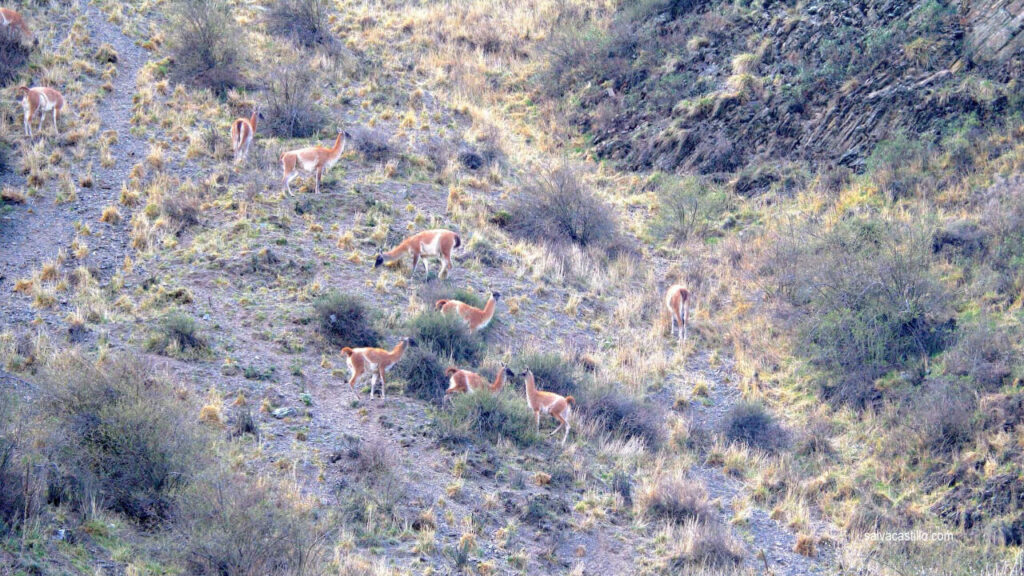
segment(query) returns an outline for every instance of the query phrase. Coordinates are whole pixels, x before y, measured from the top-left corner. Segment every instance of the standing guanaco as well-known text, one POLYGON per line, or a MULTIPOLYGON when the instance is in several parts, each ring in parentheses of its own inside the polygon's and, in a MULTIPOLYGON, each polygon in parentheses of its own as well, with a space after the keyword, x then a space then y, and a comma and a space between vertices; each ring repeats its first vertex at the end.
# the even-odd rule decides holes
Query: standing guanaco
POLYGON ((549 436, 555 435, 564 425, 565 430, 562 442, 564 446, 570 430, 569 419, 571 415, 571 404, 575 403, 575 399, 571 396, 564 396, 551 392, 537 390, 534 375, 528 367, 521 375, 525 377, 527 401, 529 408, 534 412, 536 425, 536 429, 539 431, 541 413, 549 414, 559 421, 559 425, 549 436))
POLYGON ((500 298, 502 294, 493 292, 482 310, 460 301, 440 299, 435 304, 435 309, 440 311, 445 314, 456 313, 465 321, 471 333, 484 329, 490 323, 494 316, 496 303, 500 298))
POLYGON ((24 128, 27 136, 33 137, 31 120, 38 115, 40 132, 47 112, 51 112, 56 133, 60 134, 57 122, 59 116, 64 107, 65 102, 61 93, 54 89, 46 87, 36 87, 18 86, 17 91, 22 97, 22 105, 24 112, 24 128))
POLYGON ((422 256, 425 270, 425 276, 429 275, 428 257, 437 257, 440 263, 438 278, 448 275, 452 267, 451 255, 452 249, 461 246, 461 238, 457 233, 442 229, 436 229, 421 232, 407 238, 396 247, 388 252, 378 252, 374 266, 376 268, 384 264, 399 260, 407 253, 412 254, 412 266, 413 272, 422 256))
POLYGON ((689 291, 681 285, 676 284, 670 287, 666 292, 665 301, 666 306, 670 313, 672 325, 671 326, 672 333, 674 335, 678 326, 678 335, 680 343, 685 342, 687 330, 689 291))
POLYGON ((13 30, 20 34, 21 38, 25 40, 31 40, 34 45, 38 46, 38 38, 35 38, 32 32, 25 22, 21 14, 11 9, 4 8, 0 8, 0 26, 6 30, 13 30))
POLYGON ((315 146, 283 152, 281 158, 283 177, 288 195, 292 195, 290 184, 300 173, 313 175, 315 179, 315 192, 319 193, 323 174, 330 171, 340 158, 350 136, 345 131, 339 130, 334 145, 330 148, 315 146))
POLYGON ((256 106, 250 118, 238 118, 231 124, 231 141, 234 154, 234 160, 236 163, 247 158, 256 131, 258 120, 263 118, 259 106, 256 106))
POLYGON ((493 383, 488 385, 481 375, 468 370, 462 370, 452 366, 446 368, 446 375, 449 379, 449 386, 445 392, 446 399, 453 394, 459 393, 476 392, 487 390, 493 394, 499 393, 503 387, 507 377, 515 377, 514 373, 503 361, 493 383))
POLYGON ((346 357, 346 361, 351 377, 349 381, 350 387, 355 394, 355 383, 368 373, 371 377, 370 399, 372 399, 378 377, 381 383, 381 399, 386 398, 386 387, 385 374, 393 368, 401 359, 406 349, 417 345, 416 341, 409 337, 405 337, 391 351, 371 347, 355 348, 345 347, 340 351, 346 357))

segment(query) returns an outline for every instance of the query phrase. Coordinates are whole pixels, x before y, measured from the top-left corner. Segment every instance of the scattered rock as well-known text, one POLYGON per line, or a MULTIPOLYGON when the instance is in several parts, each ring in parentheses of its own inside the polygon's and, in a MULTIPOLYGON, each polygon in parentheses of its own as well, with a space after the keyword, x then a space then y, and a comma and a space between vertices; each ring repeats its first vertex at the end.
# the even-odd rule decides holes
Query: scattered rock
POLYGON ((274 418, 279 419, 283 419, 287 417, 293 416, 297 414, 297 412, 294 408, 290 407, 283 407, 273 410, 271 413, 274 418))

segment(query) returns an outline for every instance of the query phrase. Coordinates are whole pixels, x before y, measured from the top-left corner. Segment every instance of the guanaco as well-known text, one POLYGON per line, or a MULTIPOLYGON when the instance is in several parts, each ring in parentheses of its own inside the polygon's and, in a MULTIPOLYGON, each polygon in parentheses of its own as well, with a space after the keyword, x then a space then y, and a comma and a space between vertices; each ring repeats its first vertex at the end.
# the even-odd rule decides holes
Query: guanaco
POLYGON ((471 392, 475 393, 486 390, 493 394, 499 393, 502 389, 507 378, 515 376, 514 372, 503 362, 494 380, 490 385, 478 374, 468 370, 462 370, 452 366, 446 368, 446 375, 449 379, 449 386, 444 393, 447 399, 453 394, 471 392))
POLYGON ((466 323, 471 333, 484 329, 490 323, 494 316, 497 301, 501 298, 501 293, 492 293, 483 309, 479 309, 461 301, 441 299, 435 303, 435 309, 447 314, 454 312, 458 314, 466 323))
POLYGON ((56 134, 60 134, 57 122, 58 118, 65 105, 64 99, 60 92, 54 89, 46 87, 36 87, 18 86, 17 91, 22 97, 22 105, 24 112, 24 128, 27 136, 31 138, 33 134, 30 121, 38 115, 39 119, 39 129, 40 131, 47 112, 52 113, 53 122, 56 134))
POLYGON ((575 404, 575 399, 571 396, 562 396, 552 392, 541 391, 537 389, 535 379, 531 370, 528 368, 520 375, 525 377, 527 401, 529 408, 534 412, 536 425, 536 429, 539 431, 541 413, 549 414, 559 421, 559 426, 548 435, 552 436, 564 427, 565 431, 561 444, 564 445, 570 430, 569 420, 571 415, 571 404, 575 404))
POLYGON ((457 233, 442 229, 435 229, 421 232, 407 238, 396 247, 388 252, 378 252, 374 266, 376 268, 384 264, 399 260, 407 253, 412 254, 412 266, 413 272, 422 256, 425 270, 425 276, 429 275, 428 257, 436 257, 440 263, 439 279, 449 273, 452 267, 451 254, 453 248, 461 247, 461 238, 457 233))
POLYGON ((323 174, 330 171, 340 158, 350 137, 347 132, 339 130, 336 140, 331 148, 316 146, 288 151, 283 153, 280 158, 282 166, 284 181, 288 195, 293 195, 289 184, 301 173, 315 176, 315 192, 319 193, 323 174))
POLYGON ((355 348, 345 347, 340 351, 346 358, 346 362, 351 376, 349 383, 351 390, 358 395, 355 389, 356 382, 367 374, 371 376, 370 398, 372 399, 378 377, 381 383, 381 399, 386 398, 386 387, 385 374, 393 368, 401 359, 407 348, 418 346, 413 338, 405 337, 391 351, 371 347, 355 348))
POLYGON ((681 285, 677 284, 672 286, 666 291, 665 303, 671 317, 671 328, 672 334, 675 334, 678 326, 678 336, 680 343, 685 342, 687 330, 689 291, 681 285))
POLYGON ((258 120, 263 118, 259 106, 256 106, 250 118, 238 118, 231 124, 231 141, 234 154, 234 160, 236 163, 247 158, 256 131, 258 120))
POLYGON ((32 32, 25 22, 21 14, 11 9, 4 8, 0 8, 0 26, 7 30, 16 30, 24 40, 31 40, 34 45, 38 46, 38 38, 35 38, 32 32))

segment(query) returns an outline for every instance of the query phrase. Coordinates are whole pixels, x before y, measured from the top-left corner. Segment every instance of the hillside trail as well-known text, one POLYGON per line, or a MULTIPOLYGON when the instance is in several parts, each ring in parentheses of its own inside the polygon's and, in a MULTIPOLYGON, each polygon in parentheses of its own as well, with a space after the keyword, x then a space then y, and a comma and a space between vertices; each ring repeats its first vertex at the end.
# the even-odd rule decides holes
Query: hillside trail
MULTIPOLYGON (((69 158, 71 176, 77 187, 77 172, 92 164, 93 188, 78 188, 78 201, 58 205, 54 200, 58 183, 56 178, 50 179, 38 195, 4 216, 0 229, 0 330, 25 326, 38 316, 51 327, 66 313, 69 306, 66 296, 59 293, 57 304, 47 311, 33 310, 31 296, 13 291, 16 280, 30 277, 47 262, 55 261, 62 249, 67 250, 77 234, 76 223, 88 224, 93 233, 84 239, 91 252, 80 261, 68 255, 65 267, 87 266, 103 285, 121 265, 129 247, 129 219, 126 215, 119 224, 100 223, 104 207, 117 204, 122 184, 128 180, 134 158, 144 158, 147 148, 145 141, 130 132, 137 73, 149 58, 148 53, 107 19, 99 9, 83 0, 76 0, 75 9, 87 17, 90 36, 88 53, 107 42, 117 50, 117 74, 113 81, 113 90, 100 101, 100 133, 114 131, 118 140, 109 147, 116 161, 109 168, 101 165, 98 148, 93 147, 81 162, 69 158)), ((5 174, 0 180, 0 184, 25 187, 25 178, 19 174, 5 174)), ((44 127, 41 138, 53 145, 56 141, 50 125, 44 127)), ((69 100, 70 117, 74 115, 75 103, 69 100)), ((69 129, 65 120, 63 130, 69 129)))
MULTIPOLYGON (((752 489, 741 479, 731 477, 718 468, 706 464, 701 453, 689 473, 704 484, 711 499, 721 502, 719 513, 722 520, 746 547, 746 565, 758 573, 776 576, 803 576, 833 573, 835 549, 818 546, 814 557, 808 557, 794 551, 797 538, 794 532, 772 517, 770 512, 755 504, 750 497, 752 489), (744 523, 732 525, 734 502, 744 501, 750 505, 749 514, 744 523)), ((740 380, 734 369, 731 359, 723 357, 712 363, 710 350, 697 351, 687 355, 683 370, 669 376, 672 391, 683 391, 685 382, 700 379, 711 383, 707 402, 691 401, 686 412, 692 427, 713 434, 722 431, 724 419, 732 407, 742 400, 742 394, 737 384, 740 380)), ((815 536, 827 536, 836 542, 840 529, 812 515, 810 524, 805 531, 815 536)))

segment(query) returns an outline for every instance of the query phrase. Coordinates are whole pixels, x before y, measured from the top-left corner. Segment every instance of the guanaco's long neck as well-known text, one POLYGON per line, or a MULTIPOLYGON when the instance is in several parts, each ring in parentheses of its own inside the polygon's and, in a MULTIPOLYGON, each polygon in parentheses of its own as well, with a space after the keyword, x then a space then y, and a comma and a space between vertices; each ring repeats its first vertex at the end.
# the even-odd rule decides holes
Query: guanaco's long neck
POLYGON ((390 364, 392 364, 398 361, 404 353, 404 352, 408 343, 404 340, 400 341, 388 355, 388 360, 390 364))
POLYGON ((484 314, 483 321, 489 321, 493 316, 495 310, 496 304, 495 298, 492 295, 487 302, 483 310, 484 314))
POLYGON ((499 371, 493 383, 490 388, 492 392, 496 392, 500 391, 503 386, 506 372, 503 366, 499 371))
POLYGON ((329 150, 329 160, 335 161, 340 158, 342 151, 343 153, 342 138, 342 134, 339 133, 333 146, 329 150))
POLYGON ((258 116, 258 111, 254 111, 251 116, 250 119, 250 124, 253 131, 254 133, 255 131, 257 126, 258 116))
POLYGON ((382 254, 386 262, 391 262, 400 258, 408 252, 411 245, 410 239, 406 239, 393 249, 382 254))
POLYGON ((537 393, 534 376, 532 372, 528 372, 526 378, 526 389, 528 398, 534 399, 537 393))

